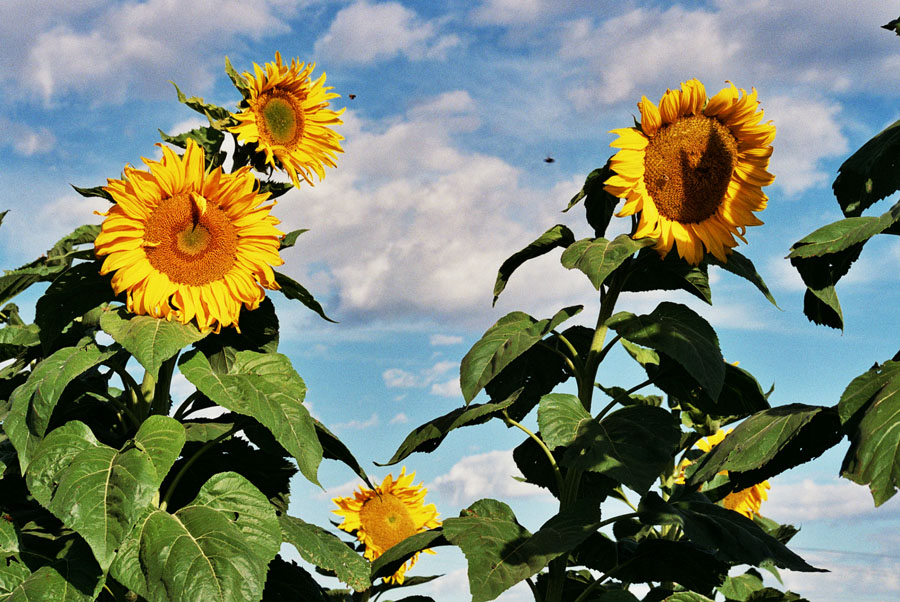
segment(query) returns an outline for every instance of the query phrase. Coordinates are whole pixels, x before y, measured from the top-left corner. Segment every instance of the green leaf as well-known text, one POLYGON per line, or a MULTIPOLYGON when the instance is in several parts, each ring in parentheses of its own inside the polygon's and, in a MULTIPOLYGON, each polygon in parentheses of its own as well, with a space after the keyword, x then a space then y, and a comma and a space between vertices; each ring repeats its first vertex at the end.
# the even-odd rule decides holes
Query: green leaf
POLYGON ((845 216, 859 216, 866 209, 877 201, 890 195, 900 188, 900 177, 895 169, 900 148, 900 120, 892 124, 867 142, 844 162, 838 170, 839 173, 833 184, 834 193, 845 216))
POLYGON ((14 525, 10 522, 4 519, 0 519, 0 559, 19 553, 19 546, 18 537, 14 525))
POLYGON ((707 262, 712 265, 715 265, 723 269, 747 280, 751 283, 776 307, 778 307, 777 303, 769 290, 762 277, 757 271, 751 260, 733 249, 726 262, 722 262, 710 254, 706 254, 707 262))
POLYGON ((299 301, 308 308, 312 310, 325 320, 334 323, 338 323, 326 315, 321 305, 306 288, 281 272, 275 271, 276 282, 280 287, 280 292, 290 299, 299 301))
POLYGON ((202 332, 193 322, 188 324, 140 315, 133 315, 123 308, 104 312, 100 319, 100 327, 130 353, 151 375, 156 376, 161 365, 185 347, 206 337, 210 331, 202 332))
POLYGON ((241 74, 235 70, 227 56, 225 58, 225 71, 229 78, 235 86, 242 94, 246 94, 249 89, 249 86, 246 79, 241 74))
POLYGON ((587 275, 597 291, 611 273, 636 252, 655 243, 654 239, 644 238, 635 240, 626 234, 620 234, 612 242, 603 238, 591 239, 583 239, 573 243, 563 252, 561 259, 562 265, 568 269, 578 269, 587 275))
POLYGON ((638 316, 624 312, 617 313, 607 321, 607 325, 628 341, 662 352, 674 359, 714 398, 718 398, 725 378, 725 368, 716 333, 706 321, 687 306, 663 301, 651 314, 638 316))
POLYGON ((413 535, 399 542, 387 550, 372 563, 370 577, 373 582, 378 578, 388 577, 395 574, 397 570, 416 554, 424 550, 440 546, 450 545, 444 536, 441 529, 437 529, 424 531, 413 535))
POLYGON ((281 533, 274 510, 265 496, 248 481, 236 473, 227 472, 215 475, 202 486, 195 500, 172 514, 160 509, 149 509, 139 520, 122 545, 110 572, 121 583, 151 602, 169 602, 173 600, 202 600, 206 602, 242 602, 261 599, 269 562, 275 557, 281 542, 281 533))
POLYGON ((0 557, 0 599, 4 602, 9 599, 8 595, 18 587, 31 575, 31 570, 17 557, 12 556, 4 558, 0 557))
POLYGON ((213 104, 204 102, 203 99, 195 96, 189 98, 185 96, 174 82, 171 82, 175 88, 179 101, 199 113, 204 115, 209 119, 210 123, 213 123, 225 120, 231 117, 231 113, 228 110, 213 104))
POLYGON ((684 290, 710 305, 712 299, 707 270, 707 264, 703 262, 697 266, 693 266, 679 257, 677 253, 669 253, 663 260, 653 248, 645 248, 640 250, 636 258, 628 267, 628 276, 625 280, 622 288, 622 292, 639 292, 659 290, 684 290))
MULTIPOLYGON (((38 543, 32 551, 41 561, 47 563, 39 567, 25 579, 17 584, 5 602, 86 602, 95 600, 104 584, 104 576, 100 568, 92 557, 89 549, 83 541, 70 536, 64 538, 63 547, 46 547, 38 543)), ((42 532, 34 539, 46 537, 48 533, 42 532)))
POLYGON ((469 404, 478 392, 514 360, 537 343, 560 324, 580 312, 583 306, 575 306, 562 309, 552 318, 539 321, 522 312, 513 312, 498 320, 469 351, 461 362, 460 373, 460 383, 465 401, 469 404))
POLYGON ((12 358, 28 347, 34 347, 40 343, 39 330, 37 324, 30 324, 25 326, 10 325, 0 329, 0 356, 3 360, 12 358))
POLYGON ((735 489, 740 490, 761 482, 792 467, 817 457, 839 442, 842 437, 837 412, 831 408, 798 404, 789 404, 761 411, 748 418, 738 425, 733 432, 689 468, 686 486, 694 487, 711 480, 721 471, 727 470, 735 489))
POLYGON ((204 151, 207 169, 213 169, 222 165, 227 157, 227 153, 220 150, 225 138, 225 133, 218 129, 210 127, 201 127, 176 135, 170 135, 158 129, 162 140, 167 143, 182 148, 187 148, 187 140, 194 140, 204 151))
POLYGON ((460 517, 445 519, 443 526, 444 536, 453 544, 460 547, 467 559, 470 590, 473 602, 483 602, 494 599, 515 584, 536 574, 552 560, 572 549, 598 528, 600 520, 599 511, 594 505, 577 505, 547 521, 537 533, 532 535, 517 522, 511 509, 504 503, 489 499, 477 502, 462 512, 460 517))
POLYGON ((541 256, 558 247, 567 247, 574 242, 574 235, 569 228, 562 224, 558 224, 548 230, 522 250, 517 252, 504 261, 499 270, 495 281, 493 303, 495 305, 500 293, 504 290, 509 279, 513 272, 528 260, 541 256))
MULTIPOLYGON (((268 192, 270 195, 268 200, 272 200, 282 196, 294 188, 293 184, 290 182, 283 182, 271 180, 268 180, 259 182, 259 188, 258 193, 262 194, 268 192)), ((295 232, 301 233, 307 230, 299 230, 295 232)), ((285 236, 290 237, 293 233, 293 232, 285 236)), ((280 248, 286 248, 284 245, 280 248)), ((256 155, 261 156, 264 158, 264 155, 256 155)))
POLYGON ((688 539, 698 545, 718 552, 718 557, 727 562, 738 564, 744 563, 758 566, 763 563, 772 562, 778 567, 796 571, 812 572, 822 570, 814 568, 742 514, 712 503, 700 494, 675 502, 664 502, 656 492, 650 492, 643 498, 639 507, 640 519, 644 524, 680 526, 688 539))
POLYGON ((677 592, 665 598, 663 602, 714 602, 713 600, 699 593, 687 591, 680 592, 677 592))
POLYGON ((371 586, 369 562, 336 536, 326 530, 297 518, 284 514, 279 519, 284 541, 294 546, 302 558, 316 566, 335 573, 338 579, 356 591, 363 591, 371 586))
POLYGON ((70 184, 71 187, 82 196, 86 198, 95 197, 103 198, 111 202, 115 202, 111 194, 105 190, 103 186, 89 187, 78 187, 70 184))
POLYGON ((577 397, 563 394, 550 394, 542 398, 538 413, 538 421, 542 437, 551 450, 564 445, 567 449, 563 461, 564 465, 603 474, 621 482, 639 493, 645 493, 669 463, 680 440, 680 430, 669 412, 652 406, 630 406, 611 413, 598 423, 582 406, 577 397))
POLYGON ((763 589, 763 583, 760 575, 749 572, 742 575, 726 578, 725 583, 717 590, 729 600, 734 600, 738 602, 746 602, 749 596, 755 592, 763 589))
POLYGON ((323 456, 323 450, 316 434, 314 423, 307 410, 302 404, 306 390, 306 385, 293 368, 288 358, 282 354, 241 351, 235 354, 234 361, 226 373, 218 373, 213 370, 207 357, 196 350, 183 354, 179 360, 179 367, 183 375, 205 395, 218 404, 234 412, 253 417, 269 429, 277 441, 297 460, 299 468, 307 479, 318 485, 317 470, 323 456))
POLYGON ((39 502, 47 508, 68 527, 80 534, 90 546, 98 562, 105 572, 114 559, 118 547, 135 522, 149 505, 164 477, 180 452, 184 442, 182 426, 171 418, 155 416, 143 423, 134 440, 119 451, 98 442, 88 427, 79 421, 72 421, 50 433, 38 448, 26 476, 29 488, 39 502), (182 430, 180 441, 175 427, 182 430))
POLYGON ((284 601, 321 602, 338 602, 337 598, 330 597, 308 572, 293 562, 288 563, 278 555, 269 565, 263 597, 264 601, 278 602, 284 601))
POLYGON ((282 237, 280 241, 280 251, 294 246, 298 237, 302 234, 308 231, 308 229, 300 229, 289 232, 282 237))
POLYGON ((900 203, 893 206, 889 211, 877 217, 850 217, 829 224, 818 229, 792 245, 787 258, 801 258, 818 257, 846 250, 860 243, 864 243, 874 236, 882 232, 896 223, 900 218, 900 203))
POLYGON ((848 432, 851 444, 844 459, 841 471, 842 476, 862 485, 868 485, 877 507, 895 495, 900 484, 900 407, 900 362, 890 361, 875 366, 852 381, 844 391, 838 404, 840 418, 848 432))
POLYGON ((39 363, 32 371, 27 381, 16 389, 10 398, 11 406, 10 412, 3 424, 4 430, 17 450, 22 473, 26 471, 34 451, 45 433, 55 406, 67 385, 74 379, 88 370, 113 356, 116 350, 103 350, 93 343, 81 347, 67 347, 59 350, 39 363))
POLYGON ((376 463, 376 465, 383 466, 393 465, 403 460, 413 453, 420 452, 429 453, 438 447, 451 430, 462 427, 480 424, 488 421, 495 415, 512 404, 516 400, 512 398, 502 402, 496 403, 475 404, 467 407, 459 408, 432 420, 418 427, 408 434, 389 461, 383 464, 376 463))

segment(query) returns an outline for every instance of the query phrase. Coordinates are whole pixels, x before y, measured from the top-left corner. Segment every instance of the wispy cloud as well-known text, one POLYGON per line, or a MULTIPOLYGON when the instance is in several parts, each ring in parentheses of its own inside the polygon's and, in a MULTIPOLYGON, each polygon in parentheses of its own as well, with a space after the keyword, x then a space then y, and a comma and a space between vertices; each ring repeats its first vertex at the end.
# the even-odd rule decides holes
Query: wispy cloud
POLYGON ((536 486, 518 481, 513 477, 522 475, 512 458, 512 450, 496 451, 465 457, 452 466, 448 472, 434 479, 430 486, 445 499, 464 508, 482 497, 514 498, 551 497, 548 492, 536 486))

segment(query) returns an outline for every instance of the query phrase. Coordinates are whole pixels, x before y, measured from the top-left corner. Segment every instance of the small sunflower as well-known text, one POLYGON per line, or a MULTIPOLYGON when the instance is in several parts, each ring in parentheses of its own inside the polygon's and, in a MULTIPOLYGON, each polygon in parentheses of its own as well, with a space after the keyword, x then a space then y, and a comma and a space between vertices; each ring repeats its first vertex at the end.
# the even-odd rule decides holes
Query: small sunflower
MULTIPOLYGON (((399 542, 417 533, 440 526, 441 522, 437 518, 438 514, 434 504, 424 505, 424 497, 428 491, 421 485, 412 485, 415 474, 405 475, 405 467, 395 481, 390 474, 373 490, 363 486, 351 497, 333 499, 340 509, 332 511, 345 518, 338 528, 351 533, 355 532, 358 540, 365 545, 365 557, 372 562, 399 542)), ((403 585, 405 572, 415 564, 419 554, 417 553, 391 576, 385 578, 385 582, 403 585)), ((433 550, 427 549, 425 553, 434 554, 433 550)))
POLYGON ((95 244, 96 256, 106 256, 100 274, 114 272, 112 286, 116 294, 126 291, 127 309, 134 313, 187 323, 195 319, 201 329, 237 326, 241 305, 250 310, 256 309, 265 296, 263 288, 279 289, 271 266, 283 264, 279 252, 281 232, 275 227, 280 221, 269 214, 273 204, 263 205, 270 193, 257 193, 256 180, 247 167, 228 175, 219 168, 206 173, 203 148, 189 138, 183 158, 164 146, 162 161, 143 159, 150 171, 125 167, 123 180, 109 179, 105 189, 115 199, 115 205, 107 212, 95 244))
POLYGON ((703 84, 695 79, 681 84, 681 90, 667 90, 658 107, 644 95, 638 105, 641 115, 640 127, 612 130, 620 137, 610 145, 620 149, 611 159, 611 169, 616 173, 605 181, 605 190, 627 200, 618 217, 641 214, 634 238, 650 237, 657 239, 656 249, 663 258, 676 244, 679 255, 694 266, 702 260, 704 249, 724 263, 737 243, 735 236, 745 242, 746 227, 763 224, 753 213, 765 209, 768 199, 761 188, 772 183, 775 178, 767 170, 776 129, 770 122, 762 123, 763 111, 757 111, 757 93, 754 88, 749 95, 732 84, 708 100, 703 84))
MULTIPOLYGON (((737 512, 751 519, 759 512, 762 502, 768 499, 767 490, 771 488, 767 480, 743 490, 728 494, 722 501, 724 507, 737 512)), ((726 431, 719 430, 714 435, 698 441, 695 446, 705 452, 709 452, 725 438, 732 430, 726 431)), ((684 470, 693 463, 685 458, 679 466, 680 472, 676 482, 681 484, 685 483, 684 470)), ((720 473, 727 475, 727 470, 720 473)))
POLYGON ((246 108, 234 116, 240 122, 229 130, 237 135, 239 142, 255 143, 266 156, 266 162, 274 167, 280 166, 289 174, 294 185, 299 186, 299 176, 312 186, 312 172, 321 180, 325 177, 323 165, 335 167, 336 153, 343 152, 339 144, 343 138, 328 126, 342 123, 339 117, 344 109, 336 112, 327 108, 330 100, 339 96, 324 85, 326 77, 324 73, 314 81, 310 78, 316 64, 306 64, 292 58, 290 66, 283 64, 281 54, 276 52, 276 61, 265 63, 265 70, 254 62, 254 73, 243 73, 248 85, 246 108))

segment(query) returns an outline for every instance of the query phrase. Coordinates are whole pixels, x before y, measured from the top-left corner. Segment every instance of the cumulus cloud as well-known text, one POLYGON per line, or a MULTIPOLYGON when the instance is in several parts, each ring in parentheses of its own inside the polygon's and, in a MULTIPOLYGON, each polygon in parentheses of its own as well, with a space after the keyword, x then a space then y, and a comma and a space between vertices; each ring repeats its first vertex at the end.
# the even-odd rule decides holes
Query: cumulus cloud
POLYGON ((506 498, 519 498, 550 497, 550 493, 533 485, 517 481, 514 476, 522 476, 512 457, 512 450, 486 452, 485 453, 466 457, 454 464, 447 473, 436 478, 430 485, 442 498, 462 507, 467 506, 483 497, 506 498))
POLYGON ((461 397, 462 394, 458 377, 443 382, 431 384, 430 392, 435 395, 443 397, 461 397))
POLYGON ((463 339, 461 336, 451 335, 435 334, 430 337, 429 342, 431 346, 443 346, 454 345, 462 343, 463 339))
POLYGON ((444 59, 449 51, 461 43, 456 35, 442 35, 435 23, 423 20, 412 10, 397 2, 385 2, 374 4, 362 0, 338 12, 329 29, 315 44, 315 52, 331 61, 363 64, 381 60, 389 60, 401 55, 411 60, 444 59))
POLYGON ((471 12, 472 20, 479 24, 498 25, 519 25, 533 22, 549 9, 549 3, 544 0, 485 0, 471 12))
POLYGON ((404 412, 400 412, 393 417, 389 422, 389 424, 405 424, 409 422, 408 416, 404 412))
POLYGON ((834 520, 860 516, 875 512, 874 516, 897 508, 900 503, 896 497, 876 510, 868 488, 843 479, 834 478, 826 482, 819 482, 809 478, 798 481, 789 482, 773 481, 768 500, 763 507, 765 515, 783 523, 802 523, 815 520, 834 520))
POLYGON ((367 420, 360 420, 354 419, 346 422, 334 424, 331 428, 336 431, 359 430, 364 430, 380 425, 380 420, 378 414, 374 412, 367 420))
POLYGON ((0 117, 0 131, 5 132, 0 142, 0 146, 9 146, 16 154, 27 157, 38 154, 43 154, 52 150, 56 144, 56 139, 52 132, 46 127, 35 128, 0 117))
MULTIPOLYGON (((27 89, 49 103, 59 95, 103 90, 103 94, 90 94, 95 103, 122 102, 137 95, 157 95, 169 89, 168 81, 174 80, 192 89, 206 89, 214 79, 210 64, 220 65, 221 55, 230 47, 235 37, 257 38, 289 30, 283 19, 290 6, 277 0, 200 0, 189 3, 178 3, 167 0, 148 0, 140 3, 93 3, 82 13, 68 13, 68 19, 39 19, 36 25, 25 25, 31 35, 21 41, 18 59, 12 64, 14 76, 27 89)), ((30 15, 42 12, 32 7, 30 15)))
POLYGON ((433 383, 444 374, 458 366, 458 362, 446 361, 442 361, 416 373, 412 373, 402 369, 396 368, 387 369, 382 374, 382 378, 386 387, 391 388, 423 388, 433 383))

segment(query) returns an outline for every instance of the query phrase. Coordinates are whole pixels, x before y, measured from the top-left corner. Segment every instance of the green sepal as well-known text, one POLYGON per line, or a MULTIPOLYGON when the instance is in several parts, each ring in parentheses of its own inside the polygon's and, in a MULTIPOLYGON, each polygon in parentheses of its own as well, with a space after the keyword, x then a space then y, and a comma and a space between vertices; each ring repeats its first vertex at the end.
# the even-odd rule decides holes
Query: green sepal
POLYGON ((115 202, 115 201, 111 194, 107 191, 106 191, 104 186, 88 187, 80 187, 69 184, 73 189, 82 196, 86 198, 97 197, 105 199, 111 202, 115 202))

